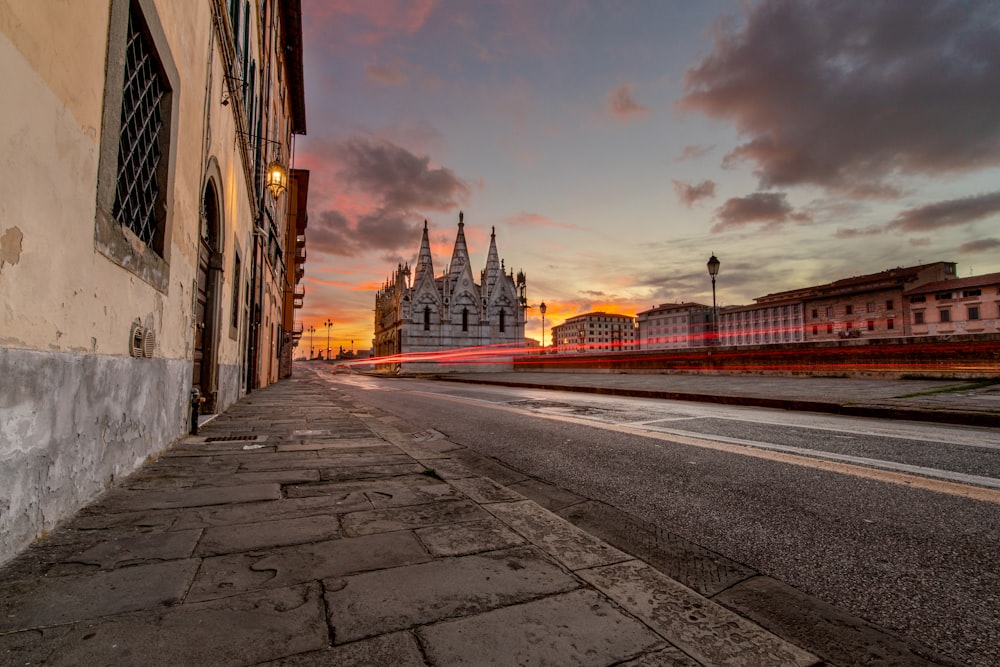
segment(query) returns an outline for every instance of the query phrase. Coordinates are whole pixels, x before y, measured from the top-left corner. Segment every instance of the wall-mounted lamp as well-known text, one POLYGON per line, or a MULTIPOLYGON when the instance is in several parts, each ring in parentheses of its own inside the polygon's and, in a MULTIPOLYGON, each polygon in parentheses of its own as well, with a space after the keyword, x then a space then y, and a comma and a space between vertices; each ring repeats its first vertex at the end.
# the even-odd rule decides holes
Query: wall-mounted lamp
POLYGON ((265 181, 266 186, 270 191, 275 200, 287 189, 288 183, 288 172, 286 168, 277 161, 272 161, 268 166, 265 181))

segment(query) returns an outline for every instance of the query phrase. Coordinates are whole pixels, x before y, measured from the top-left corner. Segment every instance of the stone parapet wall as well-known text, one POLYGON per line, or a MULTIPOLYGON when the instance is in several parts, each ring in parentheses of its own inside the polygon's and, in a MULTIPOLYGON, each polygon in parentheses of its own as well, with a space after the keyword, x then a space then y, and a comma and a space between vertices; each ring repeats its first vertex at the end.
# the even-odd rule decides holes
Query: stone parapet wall
POLYGON ((780 345, 704 347, 700 348, 595 354, 537 354, 515 357, 513 370, 528 372, 613 372, 770 373, 788 375, 832 376, 927 377, 970 379, 1000 377, 1000 334, 987 334, 875 339, 859 339, 780 345))

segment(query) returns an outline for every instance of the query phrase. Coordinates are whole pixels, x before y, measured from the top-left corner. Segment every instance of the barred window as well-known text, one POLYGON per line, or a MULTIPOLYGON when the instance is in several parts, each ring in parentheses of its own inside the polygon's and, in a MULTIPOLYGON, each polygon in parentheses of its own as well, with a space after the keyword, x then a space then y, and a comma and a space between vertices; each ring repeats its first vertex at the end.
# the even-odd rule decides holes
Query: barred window
POLYGON ((110 22, 102 124, 95 224, 95 249, 110 260, 161 291, 166 291, 169 274, 170 248, 168 242, 173 217, 171 205, 176 147, 177 104, 180 80, 153 0, 111 0, 110 22))
POLYGON ((117 185, 113 216, 127 226, 147 245, 162 255, 162 227, 155 212, 162 192, 157 173, 161 157, 160 145, 163 122, 160 106, 166 89, 158 63, 135 13, 130 11, 122 103, 117 185))

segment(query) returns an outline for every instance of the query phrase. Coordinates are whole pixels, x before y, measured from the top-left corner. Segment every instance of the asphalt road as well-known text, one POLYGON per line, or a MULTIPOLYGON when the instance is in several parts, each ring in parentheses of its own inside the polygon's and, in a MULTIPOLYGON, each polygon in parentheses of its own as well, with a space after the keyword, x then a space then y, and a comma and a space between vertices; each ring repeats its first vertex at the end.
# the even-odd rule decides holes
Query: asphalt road
POLYGON ((385 379, 331 374, 329 381, 361 402, 401 417, 416 430, 436 429, 455 442, 495 458, 517 470, 583 496, 606 503, 886 628, 970 665, 1000 665, 1000 434, 993 430, 676 402, 594 396, 551 391, 463 385, 412 379, 385 379))

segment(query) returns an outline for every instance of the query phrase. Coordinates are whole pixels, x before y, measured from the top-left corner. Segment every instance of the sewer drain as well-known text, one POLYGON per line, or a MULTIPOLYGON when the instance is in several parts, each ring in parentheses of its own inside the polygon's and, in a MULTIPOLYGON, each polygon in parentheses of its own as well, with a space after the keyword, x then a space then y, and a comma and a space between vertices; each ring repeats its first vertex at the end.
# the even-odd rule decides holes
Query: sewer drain
POLYGON ((230 436, 225 436, 209 437, 205 439, 205 443, 222 442, 256 442, 262 440, 264 436, 242 435, 234 435, 230 436))

